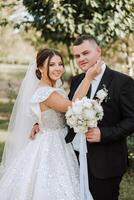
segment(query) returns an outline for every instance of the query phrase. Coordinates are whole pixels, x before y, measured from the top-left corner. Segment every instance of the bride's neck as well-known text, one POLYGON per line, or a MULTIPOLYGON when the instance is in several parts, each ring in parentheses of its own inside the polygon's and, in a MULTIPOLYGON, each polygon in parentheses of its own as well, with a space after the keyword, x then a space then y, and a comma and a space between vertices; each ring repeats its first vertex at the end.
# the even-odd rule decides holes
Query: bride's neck
POLYGON ((54 86, 56 82, 55 81, 47 80, 40 80, 40 85, 48 85, 52 87, 54 86))

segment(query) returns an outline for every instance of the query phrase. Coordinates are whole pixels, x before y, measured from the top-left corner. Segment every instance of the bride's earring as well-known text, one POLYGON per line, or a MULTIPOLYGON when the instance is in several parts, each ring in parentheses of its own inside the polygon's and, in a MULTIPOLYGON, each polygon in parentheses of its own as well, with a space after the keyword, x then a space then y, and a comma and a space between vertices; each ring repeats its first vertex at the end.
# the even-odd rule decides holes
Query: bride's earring
POLYGON ((41 72, 41 77, 43 77, 43 72, 41 72))

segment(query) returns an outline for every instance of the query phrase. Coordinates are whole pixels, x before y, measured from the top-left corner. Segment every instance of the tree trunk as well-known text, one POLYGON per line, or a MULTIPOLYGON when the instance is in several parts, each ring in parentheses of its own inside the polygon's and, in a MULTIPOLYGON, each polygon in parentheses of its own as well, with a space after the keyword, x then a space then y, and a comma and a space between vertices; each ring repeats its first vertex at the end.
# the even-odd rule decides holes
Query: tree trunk
POLYGON ((74 59, 71 53, 70 47, 71 46, 67 45, 68 56, 68 60, 70 65, 72 76, 76 76, 74 75, 78 74, 78 68, 75 67, 75 64, 74 59))

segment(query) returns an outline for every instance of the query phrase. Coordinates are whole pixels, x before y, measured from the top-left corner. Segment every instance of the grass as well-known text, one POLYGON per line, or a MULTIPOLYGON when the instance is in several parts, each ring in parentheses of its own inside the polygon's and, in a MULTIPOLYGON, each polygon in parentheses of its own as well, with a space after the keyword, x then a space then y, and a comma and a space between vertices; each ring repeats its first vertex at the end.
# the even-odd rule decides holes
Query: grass
POLYGON ((4 143, 0 143, 0 159, 1 161, 3 151, 4 145, 4 143))
POLYGON ((129 168, 126 174, 125 174, 121 183, 120 190, 120 196, 119 200, 133 200, 134 198, 134 186, 133 188, 134 184, 134 170, 133 170, 130 168, 129 168))
POLYGON ((12 102, 8 102, 6 103, 0 102, 0 130, 5 130, 6 131, 8 127, 9 119, 10 114, 12 110, 13 104, 12 102))
POLYGON ((8 126, 9 120, 5 119, 0 119, 0 130, 5 130, 6 131, 8 126))
POLYGON ((8 127, 9 119, 10 114, 12 110, 13 104, 12 102, 0 102, 0 130, 4 131, 2 130, 6 131, 8 127))
POLYGON ((10 114, 12 110, 13 104, 13 102, 8 101, 10 102, 7 102, 3 103, 5 102, 0 102, 0 113, 10 114))

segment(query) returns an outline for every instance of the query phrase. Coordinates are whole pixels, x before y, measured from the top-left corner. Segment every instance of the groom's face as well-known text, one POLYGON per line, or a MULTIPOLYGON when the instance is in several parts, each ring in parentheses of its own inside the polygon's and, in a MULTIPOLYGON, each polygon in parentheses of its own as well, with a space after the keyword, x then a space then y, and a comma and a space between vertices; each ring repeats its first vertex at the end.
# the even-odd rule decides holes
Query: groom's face
POLYGON ((75 46, 73 46, 72 51, 77 63, 82 70, 85 71, 86 71, 95 64, 98 59, 101 55, 101 50, 99 46, 94 42, 96 41, 92 41, 85 40, 82 44, 75 46))

